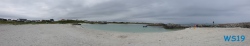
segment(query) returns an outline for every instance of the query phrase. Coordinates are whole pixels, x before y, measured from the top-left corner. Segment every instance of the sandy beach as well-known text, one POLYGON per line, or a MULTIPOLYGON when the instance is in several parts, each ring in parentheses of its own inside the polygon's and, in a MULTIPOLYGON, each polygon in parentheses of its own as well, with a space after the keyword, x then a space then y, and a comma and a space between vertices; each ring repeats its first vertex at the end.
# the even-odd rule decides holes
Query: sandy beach
POLYGON ((250 29, 244 28, 197 28, 195 29, 191 28, 183 29, 185 30, 167 32, 163 32, 157 33, 159 32, 151 33, 126 33, 120 32, 102 31, 90 29, 87 29, 83 27, 79 26, 75 26, 68 24, 37 24, 35 25, 29 24, 25 25, 0 25, 0 46, 249 46, 250 44, 250 29), (245 35, 246 38, 244 42, 226 42, 224 39, 224 35, 245 35))

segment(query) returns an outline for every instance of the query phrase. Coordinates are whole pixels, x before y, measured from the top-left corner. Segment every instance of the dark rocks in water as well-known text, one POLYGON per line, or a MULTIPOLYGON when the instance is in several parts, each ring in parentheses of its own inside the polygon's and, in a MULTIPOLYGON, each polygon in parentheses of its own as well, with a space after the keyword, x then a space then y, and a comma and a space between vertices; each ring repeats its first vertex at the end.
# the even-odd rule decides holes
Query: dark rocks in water
MULTIPOLYGON (((160 23, 156 23, 154 24, 149 24, 146 26, 163 26, 163 28, 168 29, 180 29, 189 28, 186 26, 182 26, 179 24, 170 24, 172 23, 166 24, 160 23)), ((144 27, 144 26, 143 25, 143 27, 144 27)))
POLYGON ((149 24, 146 26, 164 26, 166 24, 160 23, 157 23, 153 24, 149 24))
POLYGON ((213 27, 213 25, 207 25, 204 24, 200 25, 196 25, 196 27, 213 27))
POLYGON ((89 24, 96 24, 94 22, 90 22, 89 24))
POLYGON ((76 23, 71 24, 74 25, 80 25, 82 24, 76 23))
POLYGON ((146 27, 148 26, 144 26, 142 27, 146 27))
POLYGON ((106 22, 99 22, 101 23, 97 23, 100 24, 109 24, 106 22))
POLYGON ((180 24, 166 24, 162 26, 166 29, 180 29, 189 28, 185 26, 181 26, 180 24))
POLYGON ((106 22, 89 22, 89 24, 109 24, 106 22))
POLYGON ((250 22, 244 22, 240 23, 234 23, 222 24, 218 24, 217 28, 218 27, 239 27, 246 28, 250 28, 250 22))

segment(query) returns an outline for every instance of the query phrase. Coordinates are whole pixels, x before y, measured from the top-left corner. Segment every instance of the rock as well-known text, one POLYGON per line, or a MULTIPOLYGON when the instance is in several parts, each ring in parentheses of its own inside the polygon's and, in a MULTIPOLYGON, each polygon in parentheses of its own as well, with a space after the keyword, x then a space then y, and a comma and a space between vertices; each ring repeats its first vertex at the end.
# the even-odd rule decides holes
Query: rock
POLYGON ((241 27, 246 28, 250 28, 250 25, 244 25, 241 27))
POLYGON ((246 28, 250 28, 250 22, 243 22, 241 23, 233 23, 223 24, 219 24, 219 27, 239 27, 246 28))
POLYGON ((189 27, 183 26, 182 26, 179 24, 165 24, 163 27, 166 29, 182 29, 187 28, 189 27))
POLYGON ((165 24, 161 23, 157 23, 153 24, 149 24, 146 26, 163 26, 165 24))
POLYGON ((71 24, 74 25, 80 25, 82 24, 76 23, 71 24))
POLYGON ((96 24, 94 22, 90 22, 89 24, 96 24))
POLYGON ((100 22, 97 24, 109 24, 106 22, 100 22))

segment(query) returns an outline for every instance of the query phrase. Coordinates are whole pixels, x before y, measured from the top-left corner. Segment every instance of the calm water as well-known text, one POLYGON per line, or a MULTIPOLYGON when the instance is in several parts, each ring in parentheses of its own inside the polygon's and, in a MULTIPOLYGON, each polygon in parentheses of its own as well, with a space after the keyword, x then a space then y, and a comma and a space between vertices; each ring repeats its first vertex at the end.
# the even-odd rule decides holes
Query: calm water
POLYGON ((150 26, 146 27, 142 27, 146 25, 144 24, 84 24, 82 25, 86 28, 98 30, 110 31, 123 32, 165 32, 170 31, 174 31, 176 30, 166 29, 165 29, 161 27, 157 26, 152 27, 150 26))

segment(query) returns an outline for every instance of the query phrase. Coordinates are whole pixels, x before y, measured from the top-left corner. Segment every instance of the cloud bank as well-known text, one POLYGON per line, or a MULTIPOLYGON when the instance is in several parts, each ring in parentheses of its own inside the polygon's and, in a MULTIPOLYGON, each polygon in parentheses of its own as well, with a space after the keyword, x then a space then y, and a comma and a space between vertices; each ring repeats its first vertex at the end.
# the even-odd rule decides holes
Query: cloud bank
POLYGON ((121 21, 140 22, 152 22, 173 23, 210 23, 214 21, 218 23, 224 23, 245 22, 250 22, 250 0, 0 0, 0 18, 17 18, 38 19, 52 19, 50 18, 57 19, 80 19, 84 20, 105 21, 121 21))

